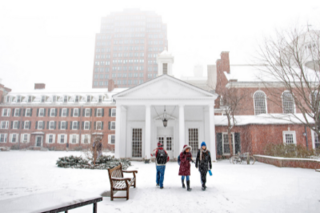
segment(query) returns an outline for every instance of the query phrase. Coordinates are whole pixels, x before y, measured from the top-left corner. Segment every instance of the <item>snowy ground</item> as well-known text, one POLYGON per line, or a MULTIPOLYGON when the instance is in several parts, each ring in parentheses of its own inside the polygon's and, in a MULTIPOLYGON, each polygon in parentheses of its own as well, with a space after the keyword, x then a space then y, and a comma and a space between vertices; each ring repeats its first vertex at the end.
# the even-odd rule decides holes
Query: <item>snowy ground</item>
MULTIPOLYGON (((180 179, 178 175, 178 164, 173 162, 167 165, 164 184, 165 189, 161 190, 155 186, 155 165, 138 162, 132 162, 133 166, 128 168, 140 171, 137 175, 137 189, 130 189, 130 200, 119 199, 112 202, 108 197, 98 204, 98 212, 194 212, 257 212, 319 212, 320 206, 320 174, 310 169, 280 168, 270 165, 258 163, 252 166, 244 165, 233 165, 226 161, 221 161, 213 164, 213 177, 208 176, 208 189, 204 193, 200 188, 200 175, 193 165, 191 179, 192 193, 181 188, 180 179)), ((106 170, 87 170, 58 168, 55 164, 58 157, 69 155, 80 155, 82 152, 52 152, 30 151, 11 151, 9 152, 0 152, 0 202, 6 199, 50 191, 72 189, 94 193, 98 196, 103 192, 109 190, 108 174, 106 170)), ((69 212, 92 212, 92 205, 69 212)))

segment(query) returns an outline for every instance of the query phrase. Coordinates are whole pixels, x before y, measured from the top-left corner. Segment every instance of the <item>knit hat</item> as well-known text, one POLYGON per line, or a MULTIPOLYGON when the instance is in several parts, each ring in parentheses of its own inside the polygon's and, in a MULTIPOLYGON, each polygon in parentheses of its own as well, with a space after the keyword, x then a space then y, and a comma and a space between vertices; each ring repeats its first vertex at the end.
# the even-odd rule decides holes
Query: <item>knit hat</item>
POLYGON ((201 147, 204 146, 206 146, 206 143, 204 141, 201 143, 201 147))
POLYGON ((183 152, 187 149, 190 149, 190 153, 192 149, 192 147, 188 145, 184 145, 183 148, 182 152, 183 152))

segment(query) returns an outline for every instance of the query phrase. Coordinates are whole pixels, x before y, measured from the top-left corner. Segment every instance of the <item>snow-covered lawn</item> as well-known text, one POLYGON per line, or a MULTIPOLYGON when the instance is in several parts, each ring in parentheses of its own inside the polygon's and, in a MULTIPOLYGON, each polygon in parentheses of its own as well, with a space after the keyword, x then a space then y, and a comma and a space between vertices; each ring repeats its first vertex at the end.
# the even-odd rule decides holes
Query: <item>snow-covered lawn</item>
MULTIPOLYGON (((178 174, 178 164, 173 162, 168 163, 165 176, 164 187, 163 191, 155 186, 155 165, 134 161, 129 169, 138 170, 137 179, 137 189, 131 188, 130 193, 130 200, 118 199, 112 202, 108 196, 102 202, 98 203, 98 212, 198 212, 282 212, 320 212, 320 174, 311 169, 281 168, 257 162, 254 166, 244 165, 232 165, 226 160, 213 163, 213 176, 208 176, 207 191, 201 191, 200 184, 200 174, 192 164, 191 184, 193 191, 189 192, 181 188, 180 178, 178 174)), ((30 151, 12 151, 8 152, 0 152, 0 197, 1 203, 6 199, 50 191, 67 189, 71 189, 93 193, 97 195, 109 190, 108 172, 104 170, 65 169, 56 167, 55 163, 58 157, 70 155, 80 155, 82 152, 52 152, 30 151)), ((92 205, 69 212, 92 212, 92 205)))

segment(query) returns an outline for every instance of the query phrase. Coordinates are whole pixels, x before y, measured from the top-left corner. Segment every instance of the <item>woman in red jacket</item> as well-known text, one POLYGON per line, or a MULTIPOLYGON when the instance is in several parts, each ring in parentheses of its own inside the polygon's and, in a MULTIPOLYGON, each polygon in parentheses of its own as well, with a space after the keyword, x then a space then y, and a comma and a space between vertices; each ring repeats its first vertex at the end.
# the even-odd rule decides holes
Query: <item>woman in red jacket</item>
POLYGON ((186 176, 187 187, 188 192, 189 191, 193 190, 190 187, 190 166, 190 161, 192 161, 191 147, 187 145, 184 145, 182 152, 180 154, 180 162, 179 175, 182 176, 181 179, 182 183, 182 187, 185 188, 184 180, 186 176))

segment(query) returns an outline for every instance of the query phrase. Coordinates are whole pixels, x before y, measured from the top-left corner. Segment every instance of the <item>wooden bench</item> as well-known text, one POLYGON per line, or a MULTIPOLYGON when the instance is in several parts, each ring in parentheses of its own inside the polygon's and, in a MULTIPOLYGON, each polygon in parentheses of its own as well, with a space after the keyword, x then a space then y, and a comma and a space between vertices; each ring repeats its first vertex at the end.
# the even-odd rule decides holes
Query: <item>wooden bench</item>
POLYGON ((125 198, 128 200, 129 198, 129 189, 132 185, 135 189, 136 187, 136 173, 138 173, 138 171, 128 171, 122 170, 122 164, 119 165, 111 169, 108 169, 110 183, 111 193, 110 191, 111 200, 112 202, 114 198, 125 198), (124 197, 123 196, 117 197, 114 196, 114 191, 126 191, 126 196, 124 197), (123 173, 132 173, 134 177, 130 178, 125 178, 123 177, 123 173))

